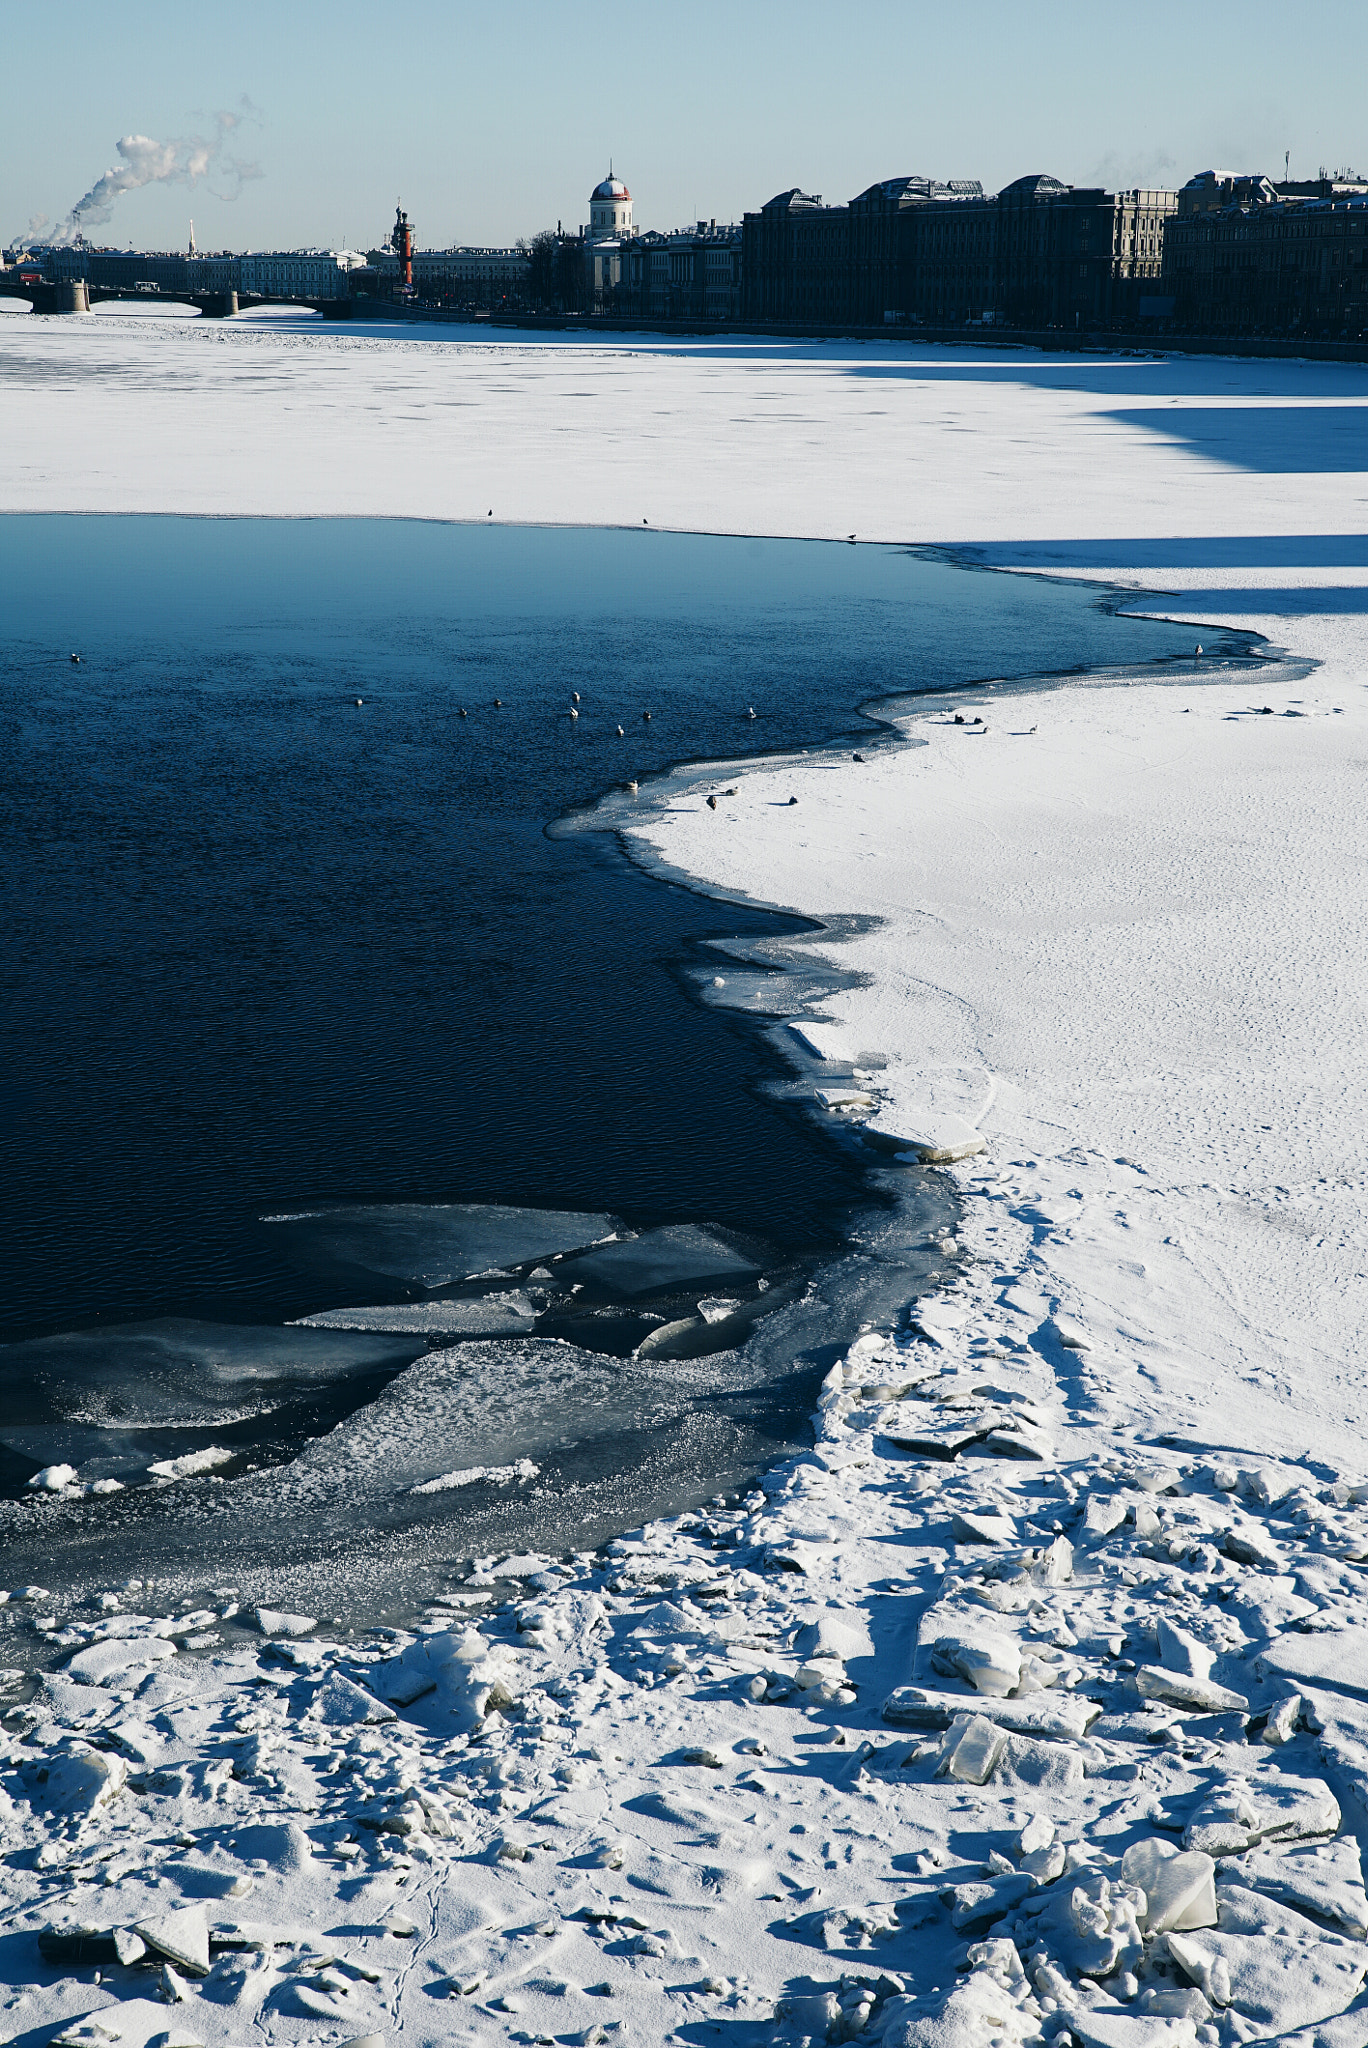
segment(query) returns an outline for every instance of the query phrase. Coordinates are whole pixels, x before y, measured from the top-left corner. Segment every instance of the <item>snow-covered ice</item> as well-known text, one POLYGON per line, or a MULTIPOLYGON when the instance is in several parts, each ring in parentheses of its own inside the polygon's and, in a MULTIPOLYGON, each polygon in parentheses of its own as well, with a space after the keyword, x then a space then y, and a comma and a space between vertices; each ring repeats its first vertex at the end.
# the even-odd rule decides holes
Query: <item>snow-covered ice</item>
MULTIPOLYGON (((494 1554, 416 1630, 358 1645, 286 1628, 225 1640, 235 1589, 179 1614, 142 1586, 82 1608, 23 1602, 57 1667, 4 1720, 1 1817, 11 2032, 93 2042, 425 2040, 865 2040, 892 2048, 1000 2048, 1070 2035, 1085 2048, 1368 2044, 1368 1913, 1359 1852, 1368 1826, 1368 1462, 1363 1453, 1365 945, 1360 867, 1368 373, 1356 367, 865 347, 323 334, 302 323, 0 323, 9 508, 376 513, 610 522, 924 541, 1003 567, 1129 582, 1171 616, 1247 625, 1317 667, 1235 682, 1210 677, 975 695, 987 731, 904 705, 904 746, 737 769, 724 813, 686 773, 644 786, 627 822, 639 858, 705 888, 791 906, 826 926, 784 946, 827 980, 814 1025, 860 1075, 840 1113, 908 1146, 957 1117, 986 1148, 948 1166, 964 1216, 936 1245, 944 1293, 907 1323, 883 1313, 827 1373, 811 1451, 778 1464, 748 1499, 649 1525, 595 1555, 494 1554)), ((356 1420, 356 1469, 396 1489, 458 1482, 473 1465, 426 1462, 402 1394, 444 1384, 422 1361, 356 1420)), ((483 1410, 478 1461, 498 1484, 534 1447, 483 1410)), ((608 1359, 566 1391, 591 1412, 624 1391, 608 1359)), ((416 1263, 360 1268, 432 1287, 457 1269, 422 1246, 416 1263)), ((326 1438, 292 1468, 305 1488, 342 1448, 326 1438)))

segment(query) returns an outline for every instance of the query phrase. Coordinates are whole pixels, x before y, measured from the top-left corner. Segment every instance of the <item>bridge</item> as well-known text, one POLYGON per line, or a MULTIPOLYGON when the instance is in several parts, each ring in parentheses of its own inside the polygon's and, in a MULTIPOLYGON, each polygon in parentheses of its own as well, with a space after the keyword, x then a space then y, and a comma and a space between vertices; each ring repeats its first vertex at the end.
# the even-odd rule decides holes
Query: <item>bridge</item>
POLYGON ((329 319, 351 318, 355 303, 348 297, 312 298, 274 297, 230 290, 212 291, 139 290, 134 288, 97 285, 81 279, 54 283, 44 280, 25 279, 0 271, 0 296, 27 299, 36 314, 84 314, 97 304, 108 301, 132 302, 145 305, 178 304, 193 306, 206 318, 229 318, 241 311, 265 305, 279 305, 314 310, 329 319))

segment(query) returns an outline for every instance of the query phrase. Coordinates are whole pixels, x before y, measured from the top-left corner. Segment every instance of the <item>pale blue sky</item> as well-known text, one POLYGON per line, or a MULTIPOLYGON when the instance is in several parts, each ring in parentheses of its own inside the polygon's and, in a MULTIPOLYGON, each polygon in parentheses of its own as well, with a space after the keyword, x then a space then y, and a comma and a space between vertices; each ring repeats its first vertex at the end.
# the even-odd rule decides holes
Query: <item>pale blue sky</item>
POLYGON ((201 248, 375 243, 402 193, 422 246, 506 241, 548 225, 586 220, 588 190, 612 157, 634 193, 638 225, 668 228, 699 217, 734 219, 793 182, 839 202, 878 178, 911 172, 981 178, 988 188, 1042 169, 1075 183, 1177 183, 1206 166, 1280 171, 1285 148, 1303 176, 1322 162, 1368 164, 1368 7, 1360 0, 1329 0, 1299 17, 1280 0, 1154 0, 1152 5, 981 0, 973 7, 894 0, 819 6, 808 0, 716 0, 581 7, 536 0, 477 6, 426 0, 243 0, 214 8, 160 0, 59 0, 11 12, 4 35, 7 111, 0 140, 0 234, 20 233, 37 214, 57 222, 117 159, 117 138, 133 132, 165 142, 212 135, 215 112, 249 102, 259 111, 228 146, 259 169, 229 202, 220 171, 194 185, 155 183, 122 193, 96 240, 178 246, 193 213, 201 248))

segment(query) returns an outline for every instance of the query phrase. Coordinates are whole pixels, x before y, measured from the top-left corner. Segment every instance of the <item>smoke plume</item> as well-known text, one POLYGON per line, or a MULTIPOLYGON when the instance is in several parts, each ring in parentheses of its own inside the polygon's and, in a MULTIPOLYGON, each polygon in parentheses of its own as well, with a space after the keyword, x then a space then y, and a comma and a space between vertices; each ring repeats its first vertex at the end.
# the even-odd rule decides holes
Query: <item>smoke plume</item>
POLYGON ((220 111, 213 116, 213 134, 161 142, 144 135, 126 134, 115 145, 120 161, 104 173, 75 205, 51 238, 59 246, 70 245, 88 229, 107 223, 121 194, 158 182, 191 186, 207 178, 214 196, 229 200, 237 198, 244 182, 262 175, 259 166, 230 152, 229 144, 243 124, 255 114, 245 99, 240 112, 220 111))

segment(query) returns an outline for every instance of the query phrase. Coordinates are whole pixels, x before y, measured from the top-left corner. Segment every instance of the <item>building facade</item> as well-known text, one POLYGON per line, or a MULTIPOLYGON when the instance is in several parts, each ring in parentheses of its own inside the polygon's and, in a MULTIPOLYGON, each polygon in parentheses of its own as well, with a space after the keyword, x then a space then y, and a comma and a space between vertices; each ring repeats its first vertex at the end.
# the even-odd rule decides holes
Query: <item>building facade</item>
MULTIPOLYGON (((444 250, 414 250, 410 264, 414 296, 421 301, 491 307, 504 304, 521 305, 526 302, 530 260, 526 249, 455 247, 444 250)), ((372 254, 363 287, 376 289, 383 294, 397 291, 400 280, 399 260, 392 252, 382 250, 372 254)))
POLYGON ((81 280, 104 289, 140 294, 158 291, 181 294, 235 290, 257 296, 290 299, 342 298, 348 294, 350 274, 364 266, 365 257, 353 251, 319 250, 184 255, 174 252, 144 252, 101 250, 79 246, 43 251, 44 274, 53 281, 81 280))
POLYGON ((1115 195, 1037 174, 1016 181, 995 196, 986 196, 978 182, 909 177, 880 181, 843 207, 829 207, 797 187, 779 195, 743 222, 743 317, 758 322, 870 326, 912 322, 934 327, 976 325, 1070 329, 1137 317, 1140 288, 1153 286, 1162 266, 1162 220, 1176 204, 1175 194, 1155 191, 1115 195))
POLYGON ((1203 172, 1183 187, 1177 212, 1166 225, 1164 288, 1171 299, 1173 324, 1182 331, 1215 335, 1263 334, 1331 340, 1359 340, 1368 335, 1368 181, 1343 176, 1278 186, 1265 176, 1203 172))
POLYGON ((742 233, 739 226, 699 221, 694 228, 666 234, 651 231, 635 236, 624 249, 617 311, 628 317, 715 322, 737 321, 741 316, 742 233))

